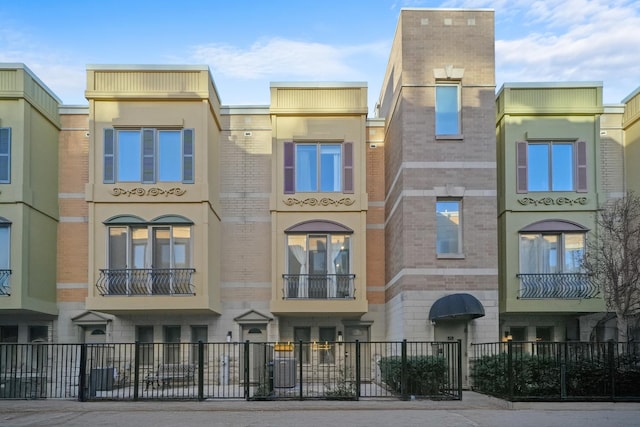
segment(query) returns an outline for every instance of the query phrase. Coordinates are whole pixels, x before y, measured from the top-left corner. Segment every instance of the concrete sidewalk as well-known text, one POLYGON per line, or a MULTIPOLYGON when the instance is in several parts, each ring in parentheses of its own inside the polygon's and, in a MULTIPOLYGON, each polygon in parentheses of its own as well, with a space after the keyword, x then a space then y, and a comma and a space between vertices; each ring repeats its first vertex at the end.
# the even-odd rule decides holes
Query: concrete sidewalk
POLYGON ((464 392, 462 401, 434 401, 424 400, 402 401, 391 399, 348 401, 309 400, 303 401, 271 401, 213 400, 201 402, 189 401, 117 401, 79 402, 71 400, 0 400, 0 426, 21 427, 45 426, 50 427, 67 427, 134 426, 138 427, 195 426, 236 427, 240 426, 307 427, 347 426, 352 427, 396 426, 479 427, 533 427, 550 426, 573 427, 613 427, 637 425, 640 414, 640 403, 538 403, 514 404, 472 392, 464 392))
POLYGON ((247 401, 240 399, 213 399, 200 402, 191 400, 182 401, 178 400, 102 401, 80 402, 73 400, 53 399, 31 400, 0 400, 0 412, 7 411, 21 412, 26 411, 62 411, 71 412, 100 411, 107 412, 138 411, 169 411, 173 412, 188 411, 289 411, 319 410, 332 411, 383 410, 387 411, 402 410, 540 410, 548 411, 559 410, 640 410, 640 403, 630 402, 510 402, 470 391, 464 391, 462 400, 445 400, 441 401, 427 400, 417 400, 403 401, 391 398, 383 399, 363 399, 356 401, 302 400, 247 401))

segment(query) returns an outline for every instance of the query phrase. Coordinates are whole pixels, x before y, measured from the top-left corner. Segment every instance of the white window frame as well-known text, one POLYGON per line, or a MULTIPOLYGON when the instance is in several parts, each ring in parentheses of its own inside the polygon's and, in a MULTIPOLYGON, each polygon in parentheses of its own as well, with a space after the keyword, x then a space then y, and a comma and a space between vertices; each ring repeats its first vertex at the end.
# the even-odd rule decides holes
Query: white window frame
POLYGON ((435 217, 436 225, 436 254, 438 258, 460 258, 464 256, 463 249, 463 200, 455 198, 438 198, 436 201, 435 217), (456 203, 458 208, 457 215, 457 251, 440 251, 439 248, 442 235, 445 231, 441 229, 438 223, 440 212, 438 205, 441 203, 456 203))
POLYGON ((106 253, 107 259, 107 266, 111 266, 111 260, 109 259, 110 249, 110 229, 115 228, 126 228, 126 253, 127 269, 135 268, 132 265, 133 247, 132 230, 138 228, 147 230, 147 239, 146 250, 143 268, 148 269, 152 268, 153 258, 152 260, 153 248, 153 229, 169 228, 170 232, 170 245, 171 251, 170 260, 171 266, 168 268, 192 268, 193 264, 193 226, 190 224, 109 224, 107 227, 107 233, 106 237, 107 247, 106 253), (175 267, 175 250, 174 233, 173 231, 175 227, 180 227, 189 228, 190 232, 188 252, 189 250, 189 262, 187 267, 175 267))
MULTIPOLYGON (((540 232, 522 232, 518 233, 518 242, 519 270, 520 274, 559 274, 584 273, 584 269, 580 268, 576 271, 566 271, 566 237, 571 235, 582 237, 582 254, 587 250, 587 236, 586 231, 550 231, 546 232, 542 231, 540 232), (523 260, 525 257, 523 253, 522 240, 522 236, 535 236, 542 239, 546 236, 552 236, 557 237, 557 246, 555 249, 556 255, 554 259, 555 263, 555 271, 539 271, 533 272, 526 268, 523 260)), ((543 258, 545 254, 541 253, 536 253, 537 258, 543 258)), ((531 253, 526 258, 531 259, 531 253)))
POLYGON ((179 182, 187 184, 194 184, 195 174, 195 133, 194 129, 170 128, 105 128, 103 160, 103 179, 103 183, 132 182, 150 184, 160 182, 179 182), (120 153, 121 143, 120 136, 122 132, 137 132, 139 136, 139 177, 129 180, 121 180, 120 167, 120 153), (161 150, 160 137, 162 132, 180 132, 180 157, 174 160, 179 163, 179 180, 162 180, 161 161, 161 150), (145 133, 153 136, 153 143, 150 148, 145 146, 145 133), (150 162, 145 163, 145 159, 151 159, 150 162), (189 134, 190 141, 186 139, 189 134), (147 147, 151 151, 146 151, 147 147), (106 142, 109 137, 110 141, 106 142))
POLYGON ((451 83, 445 83, 437 82, 434 91, 434 129, 436 137, 446 139, 457 139, 462 138, 462 116, 461 93, 461 85, 459 82, 451 83), (442 105, 440 103, 438 97, 438 88, 456 88, 456 104, 457 109, 456 124, 456 128, 455 132, 445 131, 446 129, 438 129, 443 126, 441 114, 442 114, 439 110, 442 105))

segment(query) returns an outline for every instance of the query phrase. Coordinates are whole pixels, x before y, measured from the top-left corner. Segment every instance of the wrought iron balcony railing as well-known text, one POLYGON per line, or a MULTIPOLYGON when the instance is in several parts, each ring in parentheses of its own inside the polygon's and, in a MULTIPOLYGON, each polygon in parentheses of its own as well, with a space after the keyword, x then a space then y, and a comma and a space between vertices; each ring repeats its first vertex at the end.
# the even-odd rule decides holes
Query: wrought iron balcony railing
POLYGON ((10 287, 9 278, 11 274, 11 270, 9 269, 0 269, 0 296, 10 296, 10 287))
POLYGON ((101 269, 99 277, 96 283, 96 287, 102 296, 167 295, 195 295, 194 287, 191 281, 192 275, 196 269, 188 268, 156 269, 101 269))
POLYGON ((351 299, 355 298, 355 293, 354 282, 355 274, 324 274, 320 275, 314 274, 283 274, 283 283, 284 281, 283 295, 284 299, 351 299))
POLYGON ((520 285, 519 298, 524 299, 586 299, 595 298, 599 293, 599 288, 591 279, 589 275, 584 273, 562 273, 558 274, 518 274, 517 276, 520 280, 520 285))

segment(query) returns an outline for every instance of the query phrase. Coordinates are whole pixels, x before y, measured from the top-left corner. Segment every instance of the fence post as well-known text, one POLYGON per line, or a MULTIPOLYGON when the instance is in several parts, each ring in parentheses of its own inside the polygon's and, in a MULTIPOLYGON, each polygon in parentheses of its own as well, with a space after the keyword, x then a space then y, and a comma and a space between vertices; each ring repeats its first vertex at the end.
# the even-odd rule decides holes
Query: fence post
POLYGON ((137 401, 139 396, 139 385, 140 381, 139 380, 140 358, 140 342, 135 340, 134 349, 134 395, 133 397, 134 401, 137 401))
POLYGON ((514 391, 514 386, 513 363, 513 340, 509 340, 507 343, 507 355, 508 387, 508 391, 509 399, 513 401, 514 391))
POLYGON ((615 397, 615 385, 616 381, 615 376, 615 364, 614 351, 615 353, 614 345, 614 341, 609 339, 608 346, 608 366, 611 390, 611 398, 614 399, 615 397))
POLYGON ((359 400, 361 392, 360 390, 361 380, 361 354, 360 341, 356 339, 355 346, 355 350, 356 354, 355 355, 356 359, 355 364, 356 373, 355 371, 356 385, 356 400, 359 400))
POLYGON ((299 399, 303 401, 303 350, 302 346, 303 344, 302 340, 299 340, 298 351, 298 360, 300 361, 299 366, 299 399))
POLYGON ((568 344, 565 340, 562 347, 559 346, 560 368, 560 383, 561 399, 567 399, 566 371, 567 367, 568 349, 568 344))
POLYGON ((198 343, 198 400, 204 400, 204 344, 202 340, 199 340, 198 343))
POLYGON ((250 389, 249 366, 249 359, 250 353, 249 349, 250 344, 249 340, 245 340, 243 351, 244 353, 243 369, 244 373, 244 391, 245 399, 249 401, 250 395, 250 389))
POLYGON ((408 390, 407 383, 407 339, 403 339, 401 346, 401 396, 403 400, 409 400, 408 390))
POLYGON ((82 402, 86 402, 86 375, 87 353, 87 344, 80 344, 80 364, 79 368, 78 391, 78 400, 82 402))
POLYGON ((463 383, 462 372, 462 340, 458 338, 457 343, 458 352, 457 363, 458 378, 457 385, 457 391, 458 395, 462 400, 462 389, 463 383))

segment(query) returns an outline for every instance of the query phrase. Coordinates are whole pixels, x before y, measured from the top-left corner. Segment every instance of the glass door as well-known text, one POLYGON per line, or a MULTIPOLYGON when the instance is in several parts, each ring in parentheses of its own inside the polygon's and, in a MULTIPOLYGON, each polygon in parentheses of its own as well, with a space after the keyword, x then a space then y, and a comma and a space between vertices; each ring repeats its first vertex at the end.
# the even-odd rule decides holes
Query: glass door
POLYGON ((309 235, 309 285, 309 298, 324 299, 328 297, 327 280, 327 235, 309 235))
POLYGON ((152 262, 152 273, 153 281, 152 286, 153 294, 167 294, 171 293, 171 243, 170 227, 153 227, 152 262))

